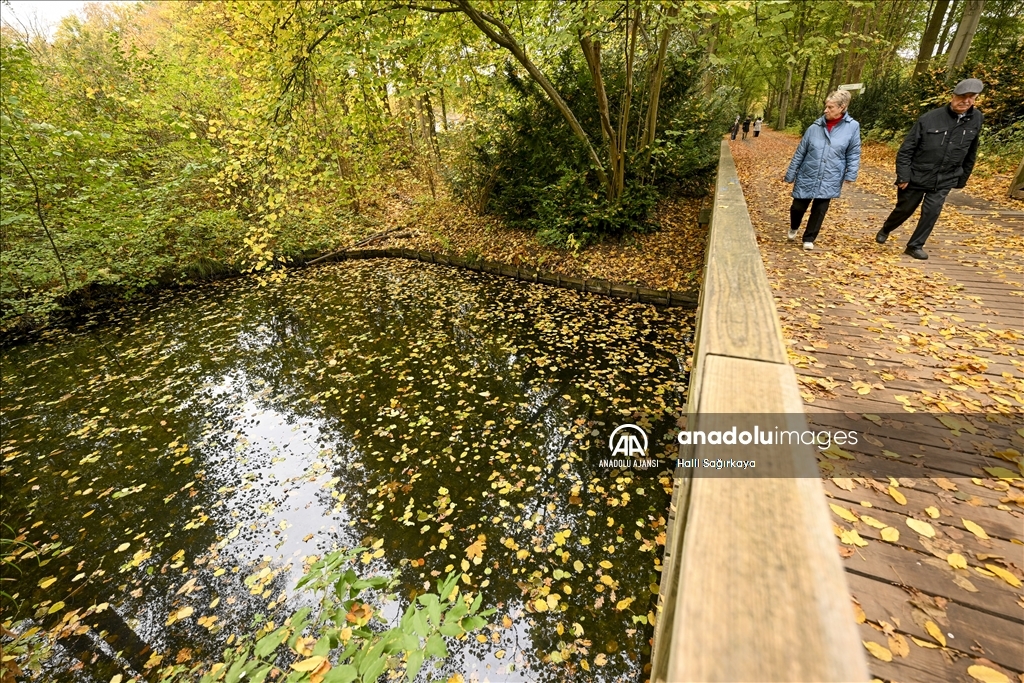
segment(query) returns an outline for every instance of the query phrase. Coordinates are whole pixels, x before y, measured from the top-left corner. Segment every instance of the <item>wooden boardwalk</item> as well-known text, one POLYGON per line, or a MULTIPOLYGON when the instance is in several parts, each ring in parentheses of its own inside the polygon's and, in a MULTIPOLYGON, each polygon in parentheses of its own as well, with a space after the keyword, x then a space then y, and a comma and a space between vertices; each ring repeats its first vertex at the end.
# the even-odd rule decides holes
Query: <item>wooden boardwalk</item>
POLYGON ((859 183, 846 186, 841 200, 834 200, 815 250, 808 252, 786 239, 790 187, 781 180, 798 138, 768 131, 759 138, 731 144, 762 255, 775 295, 791 363, 796 367, 809 423, 826 426, 840 419, 867 425, 891 438, 819 457, 833 519, 873 676, 890 682, 978 681, 992 668, 1012 680, 1024 681, 1024 471, 1020 453, 1024 451, 1024 213, 1011 206, 998 206, 967 196, 952 196, 926 248, 932 258, 922 263, 902 254, 916 215, 879 247, 872 239, 894 203, 891 168, 866 163, 859 183), (900 416, 923 426, 899 433, 900 416))

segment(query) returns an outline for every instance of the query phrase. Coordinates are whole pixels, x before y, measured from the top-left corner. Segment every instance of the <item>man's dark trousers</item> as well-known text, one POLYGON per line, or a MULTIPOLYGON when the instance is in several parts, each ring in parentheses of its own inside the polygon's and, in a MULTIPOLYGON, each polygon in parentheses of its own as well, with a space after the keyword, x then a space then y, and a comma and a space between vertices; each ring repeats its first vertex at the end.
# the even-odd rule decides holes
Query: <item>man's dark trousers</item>
POLYGON ((882 231, 887 235, 905 222, 912 215, 919 205, 921 205, 921 214, 916 228, 907 245, 907 249, 923 248, 940 214, 947 196, 951 188, 947 188, 930 191, 911 187, 904 189, 898 189, 896 205, 882 227, 882 231))

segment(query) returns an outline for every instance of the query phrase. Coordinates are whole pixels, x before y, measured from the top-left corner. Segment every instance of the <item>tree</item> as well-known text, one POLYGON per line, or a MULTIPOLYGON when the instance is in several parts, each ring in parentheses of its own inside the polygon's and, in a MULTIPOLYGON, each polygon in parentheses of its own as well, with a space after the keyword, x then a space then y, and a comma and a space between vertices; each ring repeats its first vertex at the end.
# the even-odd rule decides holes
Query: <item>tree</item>
POLYGON ((950 0, 934 0, 926 28, 922 35, 914 71, 915 76, 926 70, 933 55, 936 43, 950 0))
POLYGON ((956 71, 965 61, 984 9, 985 0, 966 0, 962 16, 957 28, 947 59, 947 78, 953 79, 956 71))

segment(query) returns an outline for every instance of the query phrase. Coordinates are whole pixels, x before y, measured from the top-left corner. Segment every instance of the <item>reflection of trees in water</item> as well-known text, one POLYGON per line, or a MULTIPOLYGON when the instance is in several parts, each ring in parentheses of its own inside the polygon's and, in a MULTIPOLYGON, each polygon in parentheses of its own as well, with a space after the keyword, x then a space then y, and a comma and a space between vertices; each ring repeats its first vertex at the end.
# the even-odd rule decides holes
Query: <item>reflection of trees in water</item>
MULTIPOLYGON (((73 571, 74 560, 99 563, 108 576, 88 582, 80 594, 83 605, 104 601, 122 605, 122 615, 141 614, 135 649, 144 656, 148 644, 170 654, 189 647, 199 657, 215 657, 223 639, 190 621, 164 626, 162 619, 185 598, 173 596, 185 579, 198 576, 205 605, 213 594, 237 598, 233 606, 222 601, 216 613, 227 628, 244 632, 266 605, 241 585, 243 571, 225 585, 212 576, 213 560, 185 575, 169 568, 178 549, 188 549, 187 563, 214 546, 233 527, 260 519, 251 502, 267 489, 256 454, 243 466, 229 456, 238 439, 250 433, 239 408, 246 401, 282 416, 288 424, 314 420, 324 447, 337 450, 333 467, 359 537, 384 538, 385 556, 372 567, 400 567, 405 560, 423 558, 424 566, 402 570, 405 594, 451 564, 458 569, 466 548, 481 533, 487 537, 484 563, 472 569, 474 591, 486 579, 485 597, 506 606, 519 605, 541 585, 532 573, 548 581, 556 568, 568 572, 576 559, 591 566, 571 577, 572 595, 553 582, 568 611, 529 615, 537 624, 504 632, 502 644, 459 643, 444 670, 455 673, 464 654, 482 660, 513 637, 528 635, 533 654, 560 649, 573 622, 580 622, 591 642, 589 660, 613 639, 621 641, 600 677, 636 676, 643 658, 625 659, 647 646, 649 627, 626 635, 629 613, 594 607, 593 574, 601 559, 612 558, 620 596, 633 595, 636 614, 647 613, 650 558, 638 551, 635 519, 664 514, 668 496, 650 481, 650 498, 612 509, 587 487, 594 476, 590 454, 604 446, 596 436, 588 454, 578 450, 585 441, 562 432, 567 425, 588 433, 598 416, 610 421, 610 399, 641 398, 640 387, 669 378, 663 363, 645 375, 629 365, 632 358, 673 355, 682 349, 666 327, 663 346, 648 331, 655 325, 642 311, 546 291, 547 303, 533 290, 442 269, 365 263, 301 274, 261 294, 235 286, 191 293, 140 315, 140 319, 104 334, 109 353, 97 353, 94 339, 76 337, 77 388, 72 399, 45 412, 57 424, 30 446, 33 453, 49 453, 90 407, 111 406, 95 430, 70 445, 51 470, 39 508, 61 538, 75 538, 76 548, 62 569, 73 571), (105 452, 89 475, 101 486, 145 482, 148 487, 117 502, 107 498, 89 503, 99 513, 84 521, 60 508, 66 492, 55 472, 71 467, 100 444, 105 452), (122 577, 113 547, 136 536, 148 524, 150 559, 122 577), (567 561, 532 549, 564 528, 572 529, 567 561), (250 476, 251 491, 220 495, 216 485, 250 476), (454 507, 442 520, 433 504, 444 486, 454 507), (138 599, 113 590, 117 580, 144 587, 138 599), (94 435, 111 424, 133 429, 97 440, 94 435), (499 496, 491 486, 494 471, 513 488, 499 496), (210 521, 186 532, 181 526, 201 513, 210 521), (415 499, 411 526, 400 521, 410 497, 415 499), (521 560, 502 538, 531 551, 521 560), (561 619, 567 632, 559 638, 554 624, 561 619), (582 504, 568 503, 575 486, 582 504), (246 509, 252 517, 232 517, 246 509)), ((67 374, 58 373, 33 387, 35 400, 57 400, 67 388, 67 374)), ((529 678, 560 681, 571 674, 564 669, 542 664, 529 678)), ((320 491, 320 509, 336 505, 330 491, 320 491)), ((284 573, 274 576, 274 594, 287 587, 284 573)), ((259 529, 241 534, 258 541, 259 529)))

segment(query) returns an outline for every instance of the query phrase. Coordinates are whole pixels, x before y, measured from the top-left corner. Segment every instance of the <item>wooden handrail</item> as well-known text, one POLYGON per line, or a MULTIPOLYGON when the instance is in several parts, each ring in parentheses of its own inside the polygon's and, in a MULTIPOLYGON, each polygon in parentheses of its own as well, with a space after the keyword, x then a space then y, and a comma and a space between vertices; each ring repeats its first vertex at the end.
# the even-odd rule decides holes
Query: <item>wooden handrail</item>
MULTIPOLYGON (((812 446, 796 445, 774 449, 769 472, 737 477, 693 476, 693 470, 677 469, 669 520, 650 678, 656 683, 703 681, 868 681, 869 676, 812 446)), ((728 144, 723 140, 708 238, 689 395, 688 424, 691 428, 722 414, 772 414, 784 417, 786 429, 807 429, 795 374, 789 365, 774 301, 728 144)), ((750 458, 753 451, 744 446, 681 446, 681 457, 750 458)))

